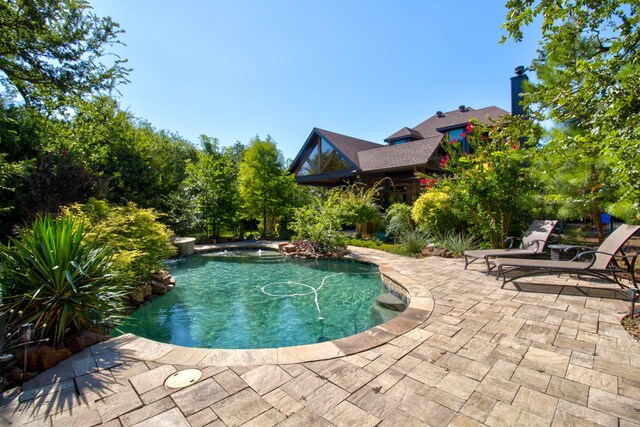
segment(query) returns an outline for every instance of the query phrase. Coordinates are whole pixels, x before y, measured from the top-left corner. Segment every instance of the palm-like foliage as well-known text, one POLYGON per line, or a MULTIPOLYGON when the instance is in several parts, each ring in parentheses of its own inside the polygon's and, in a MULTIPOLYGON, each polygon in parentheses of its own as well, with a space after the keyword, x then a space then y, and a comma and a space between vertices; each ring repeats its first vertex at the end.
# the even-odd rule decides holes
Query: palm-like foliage
POLYGON ((21 322, 32 322, 38 327, 43 327, 46 334, 56 343, 63 339, 65 335, 89 327, 116 320, 123 309, 122 299, 126 290, 111 278, 111 252, 105 247, 96 246, 95 240, 86 239, 83 223, 70 216, 53 219, 47 215, 37 218, 32 227, 20 230, 18 238, 11 238, 7 245, 0 244, 0 279, 2 291, 2 309, 22 313, 21 322))

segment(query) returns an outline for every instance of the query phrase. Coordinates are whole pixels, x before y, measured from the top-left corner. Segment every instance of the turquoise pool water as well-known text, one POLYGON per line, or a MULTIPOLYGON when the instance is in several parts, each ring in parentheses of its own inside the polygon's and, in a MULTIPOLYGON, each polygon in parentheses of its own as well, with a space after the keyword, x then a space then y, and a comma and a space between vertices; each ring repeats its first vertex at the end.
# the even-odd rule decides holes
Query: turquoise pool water
POLYGON ((355 334, 395 317, 400 313, 381 308, 374 301, 383 288, 378 266, 348 261, 290 260, 276 252, 251 250, 191 256, 172 262, 170 270, 177 282, 174 290, 142 307, 131 315, 126 325, 121 330, 154 340, 189 347, 246 349, 253 348, 270 348, 323 342, 355 334))

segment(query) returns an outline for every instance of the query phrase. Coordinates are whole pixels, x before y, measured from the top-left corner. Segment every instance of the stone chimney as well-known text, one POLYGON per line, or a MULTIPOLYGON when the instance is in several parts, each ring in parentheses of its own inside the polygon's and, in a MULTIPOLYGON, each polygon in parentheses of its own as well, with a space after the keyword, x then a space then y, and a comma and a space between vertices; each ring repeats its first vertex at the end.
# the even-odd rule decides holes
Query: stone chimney
POLYGON ((528 81, 528 78, 526 74, 524 74, 525 68, 524 66, 519 66, 515 68, 516 75, 513 77, 511 77, 511 111, 512 115, 526 115, 520 103, 523 91, 523 85, 525 81, 528 81))

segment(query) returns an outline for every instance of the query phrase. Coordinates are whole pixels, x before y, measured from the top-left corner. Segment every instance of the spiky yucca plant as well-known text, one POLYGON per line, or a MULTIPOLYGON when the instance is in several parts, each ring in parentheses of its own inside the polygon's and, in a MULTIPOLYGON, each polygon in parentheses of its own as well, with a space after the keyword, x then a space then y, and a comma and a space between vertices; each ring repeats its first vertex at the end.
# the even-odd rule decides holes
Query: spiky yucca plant
POLYGON ((112 278, 111 252, 108 248, 97 246, 94 239, 87 239, 83 223, 70 216, 54 219, 49 215, 38 216, 31 228, 20 229, 17 238, 11 238, 7 245, 0 244, 0 281, 2 292, 2 304, 0 310, 11 310, 15 313, 21 313, 20 322, 33 322, 35 326, 44 328, 45 335, 53 339, 54 345, 64 339, 65 335, 93 326, 116 321, 123 310, 122 300, 127 291, 112 278))

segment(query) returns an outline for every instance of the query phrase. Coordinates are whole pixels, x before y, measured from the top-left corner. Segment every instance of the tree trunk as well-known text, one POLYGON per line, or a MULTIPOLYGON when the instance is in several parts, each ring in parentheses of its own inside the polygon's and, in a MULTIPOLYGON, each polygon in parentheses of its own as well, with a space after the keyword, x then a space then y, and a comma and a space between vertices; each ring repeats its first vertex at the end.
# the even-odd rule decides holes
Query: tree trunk
POLYGON ((267 208, 266 204, 267 203, 263 204, 263 226, 262 237, 265 238, 266 238, 267 220, 267 208))
POLYGON ((602 223, 601 214, 602 213, 600 209, 596 206, 595 208, 594 206, 594 213, 596 226, 598 234, 599 243, 603 242, 605 237, 604 234, 604 227, 602 223))

